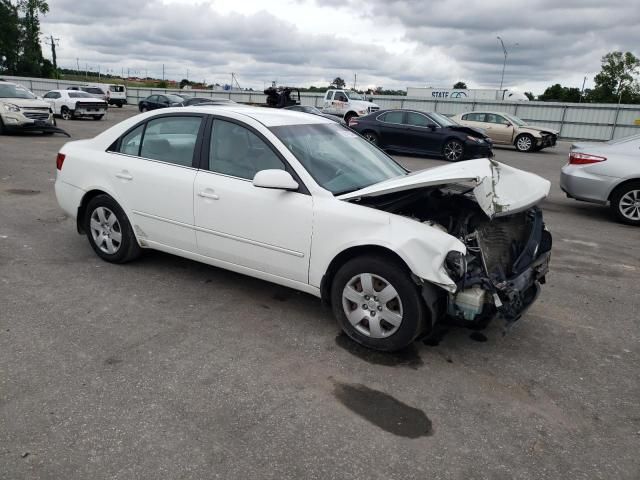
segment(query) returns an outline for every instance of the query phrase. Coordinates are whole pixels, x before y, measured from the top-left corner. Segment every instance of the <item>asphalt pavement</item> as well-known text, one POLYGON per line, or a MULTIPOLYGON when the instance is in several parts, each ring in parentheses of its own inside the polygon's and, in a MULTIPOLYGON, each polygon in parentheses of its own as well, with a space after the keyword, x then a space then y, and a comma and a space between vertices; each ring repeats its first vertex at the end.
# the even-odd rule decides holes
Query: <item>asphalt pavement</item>
MULTIPOLYGON (((496 159, 552 180, 552 193, 543 205, 546 222, 554 237, 551 271, 538 302, 505 336, 500 321, 479 332, 456 327, 443 328, 435 338, 393 356, 363 350, 342 336, 328 309, 312 296, 166 254, 151 251, 127 266, 103 263, 59 208, 53 192, 56 153, 68 138, 31 134, 0 137, 0 478, 5 479, 404 479, 639 479, 640 471, 640 390, 639 385, 640 229, 613 222, 606 208, 567 199, 558 187, 559 171, 567 159, 568 143, 527 155, 505 147, 496 149, 496 159)), ((74 139, 89 138, 133 113, 134 108, 111 109, 104 120, 57 121, 74 139)), ((410 169, 426 168, 444 162, 418 157, 396 157, 410 169)))

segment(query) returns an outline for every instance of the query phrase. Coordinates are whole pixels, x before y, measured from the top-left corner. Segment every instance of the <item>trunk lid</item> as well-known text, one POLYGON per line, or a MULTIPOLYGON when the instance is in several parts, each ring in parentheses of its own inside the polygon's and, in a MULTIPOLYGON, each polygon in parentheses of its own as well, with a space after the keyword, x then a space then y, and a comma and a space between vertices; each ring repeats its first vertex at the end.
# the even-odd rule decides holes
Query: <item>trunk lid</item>
POLYGON ((469 184, 473 189, 476 200, 480 207, 489 218, 506 215, 525 210, 538 203, 549 194, 550 182, 532 173, 523 171, 489 159, 476 159, 414 172, 407 175, 382 182, 336 197, 342 200, 350 200, 366 197, 372 197, 397 192, 432 186, 443 186, 455 184, 469 184))

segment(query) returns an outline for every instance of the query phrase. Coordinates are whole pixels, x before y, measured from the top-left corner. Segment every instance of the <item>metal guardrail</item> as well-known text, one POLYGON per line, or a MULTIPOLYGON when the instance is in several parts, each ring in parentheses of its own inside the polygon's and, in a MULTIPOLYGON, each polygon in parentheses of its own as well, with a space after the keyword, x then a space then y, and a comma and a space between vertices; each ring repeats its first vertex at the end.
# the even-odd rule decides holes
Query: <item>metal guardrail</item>
MULTIPOLYGON (((371 100, 382 108, 409 108, 422 111, 432 111, 450 115, 479 110, 502 111, 518 116, 532 125, 558 130, 561 138, 585 140, 607 140, 624 137, 640 133, 640 105, 592 104, 571 103, 482 100, 448 100, 425 98, 414 98, 399 96, 373 96, 371 100)), ((240 103, 266 104, 266 96, 261 92, 251 91, 193 90, 127 87, 127 102, 136 105, 139 101, 151 94, 169 93, 187 93, 198 96, 227 98, 240 103)), ((41 95, 52 89, 64 89, 72 85, 81 85, 87 82, 34 78, 2 76, 7 80, 22 84, 36 94, 41 95)), ((321 107, 324 94, 306 92, 301 94, 301 104, 321 107)))

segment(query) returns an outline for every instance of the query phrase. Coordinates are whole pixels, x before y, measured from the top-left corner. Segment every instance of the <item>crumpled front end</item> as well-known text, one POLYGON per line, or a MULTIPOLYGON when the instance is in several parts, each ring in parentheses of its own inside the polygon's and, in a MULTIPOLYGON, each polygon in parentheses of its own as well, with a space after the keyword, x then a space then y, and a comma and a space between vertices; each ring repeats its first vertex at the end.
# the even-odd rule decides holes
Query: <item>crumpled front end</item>
POLYGON ((448 295, 447 315, 463 320, 474 322, 500 315, 509 324, 518 320, 537 298, 548 271, 553 237, 545 227, 541 211, 537 206, 526 211, 481 223, 470 233, 464 237, 464 242, 467 247, 467 254, 456 259, 450 258, 447 267, 452 277, 456 277, 457 291, 448 295))

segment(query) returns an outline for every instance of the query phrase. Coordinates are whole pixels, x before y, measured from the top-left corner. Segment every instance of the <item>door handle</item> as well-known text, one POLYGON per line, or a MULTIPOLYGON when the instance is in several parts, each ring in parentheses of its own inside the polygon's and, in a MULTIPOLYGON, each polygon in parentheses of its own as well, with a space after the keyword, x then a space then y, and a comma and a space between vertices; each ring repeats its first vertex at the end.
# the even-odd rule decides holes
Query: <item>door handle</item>
POLYGON ((216 194, 210 191, 199 191, 198 194, 201 197, 209 199, 218 200, 219 198, 220 197, 216 194))
POLYGON ((129 172, 123 171, 115 174, 116 177, 125 180, 133 180, 133 176, 128 173, 129 172))

